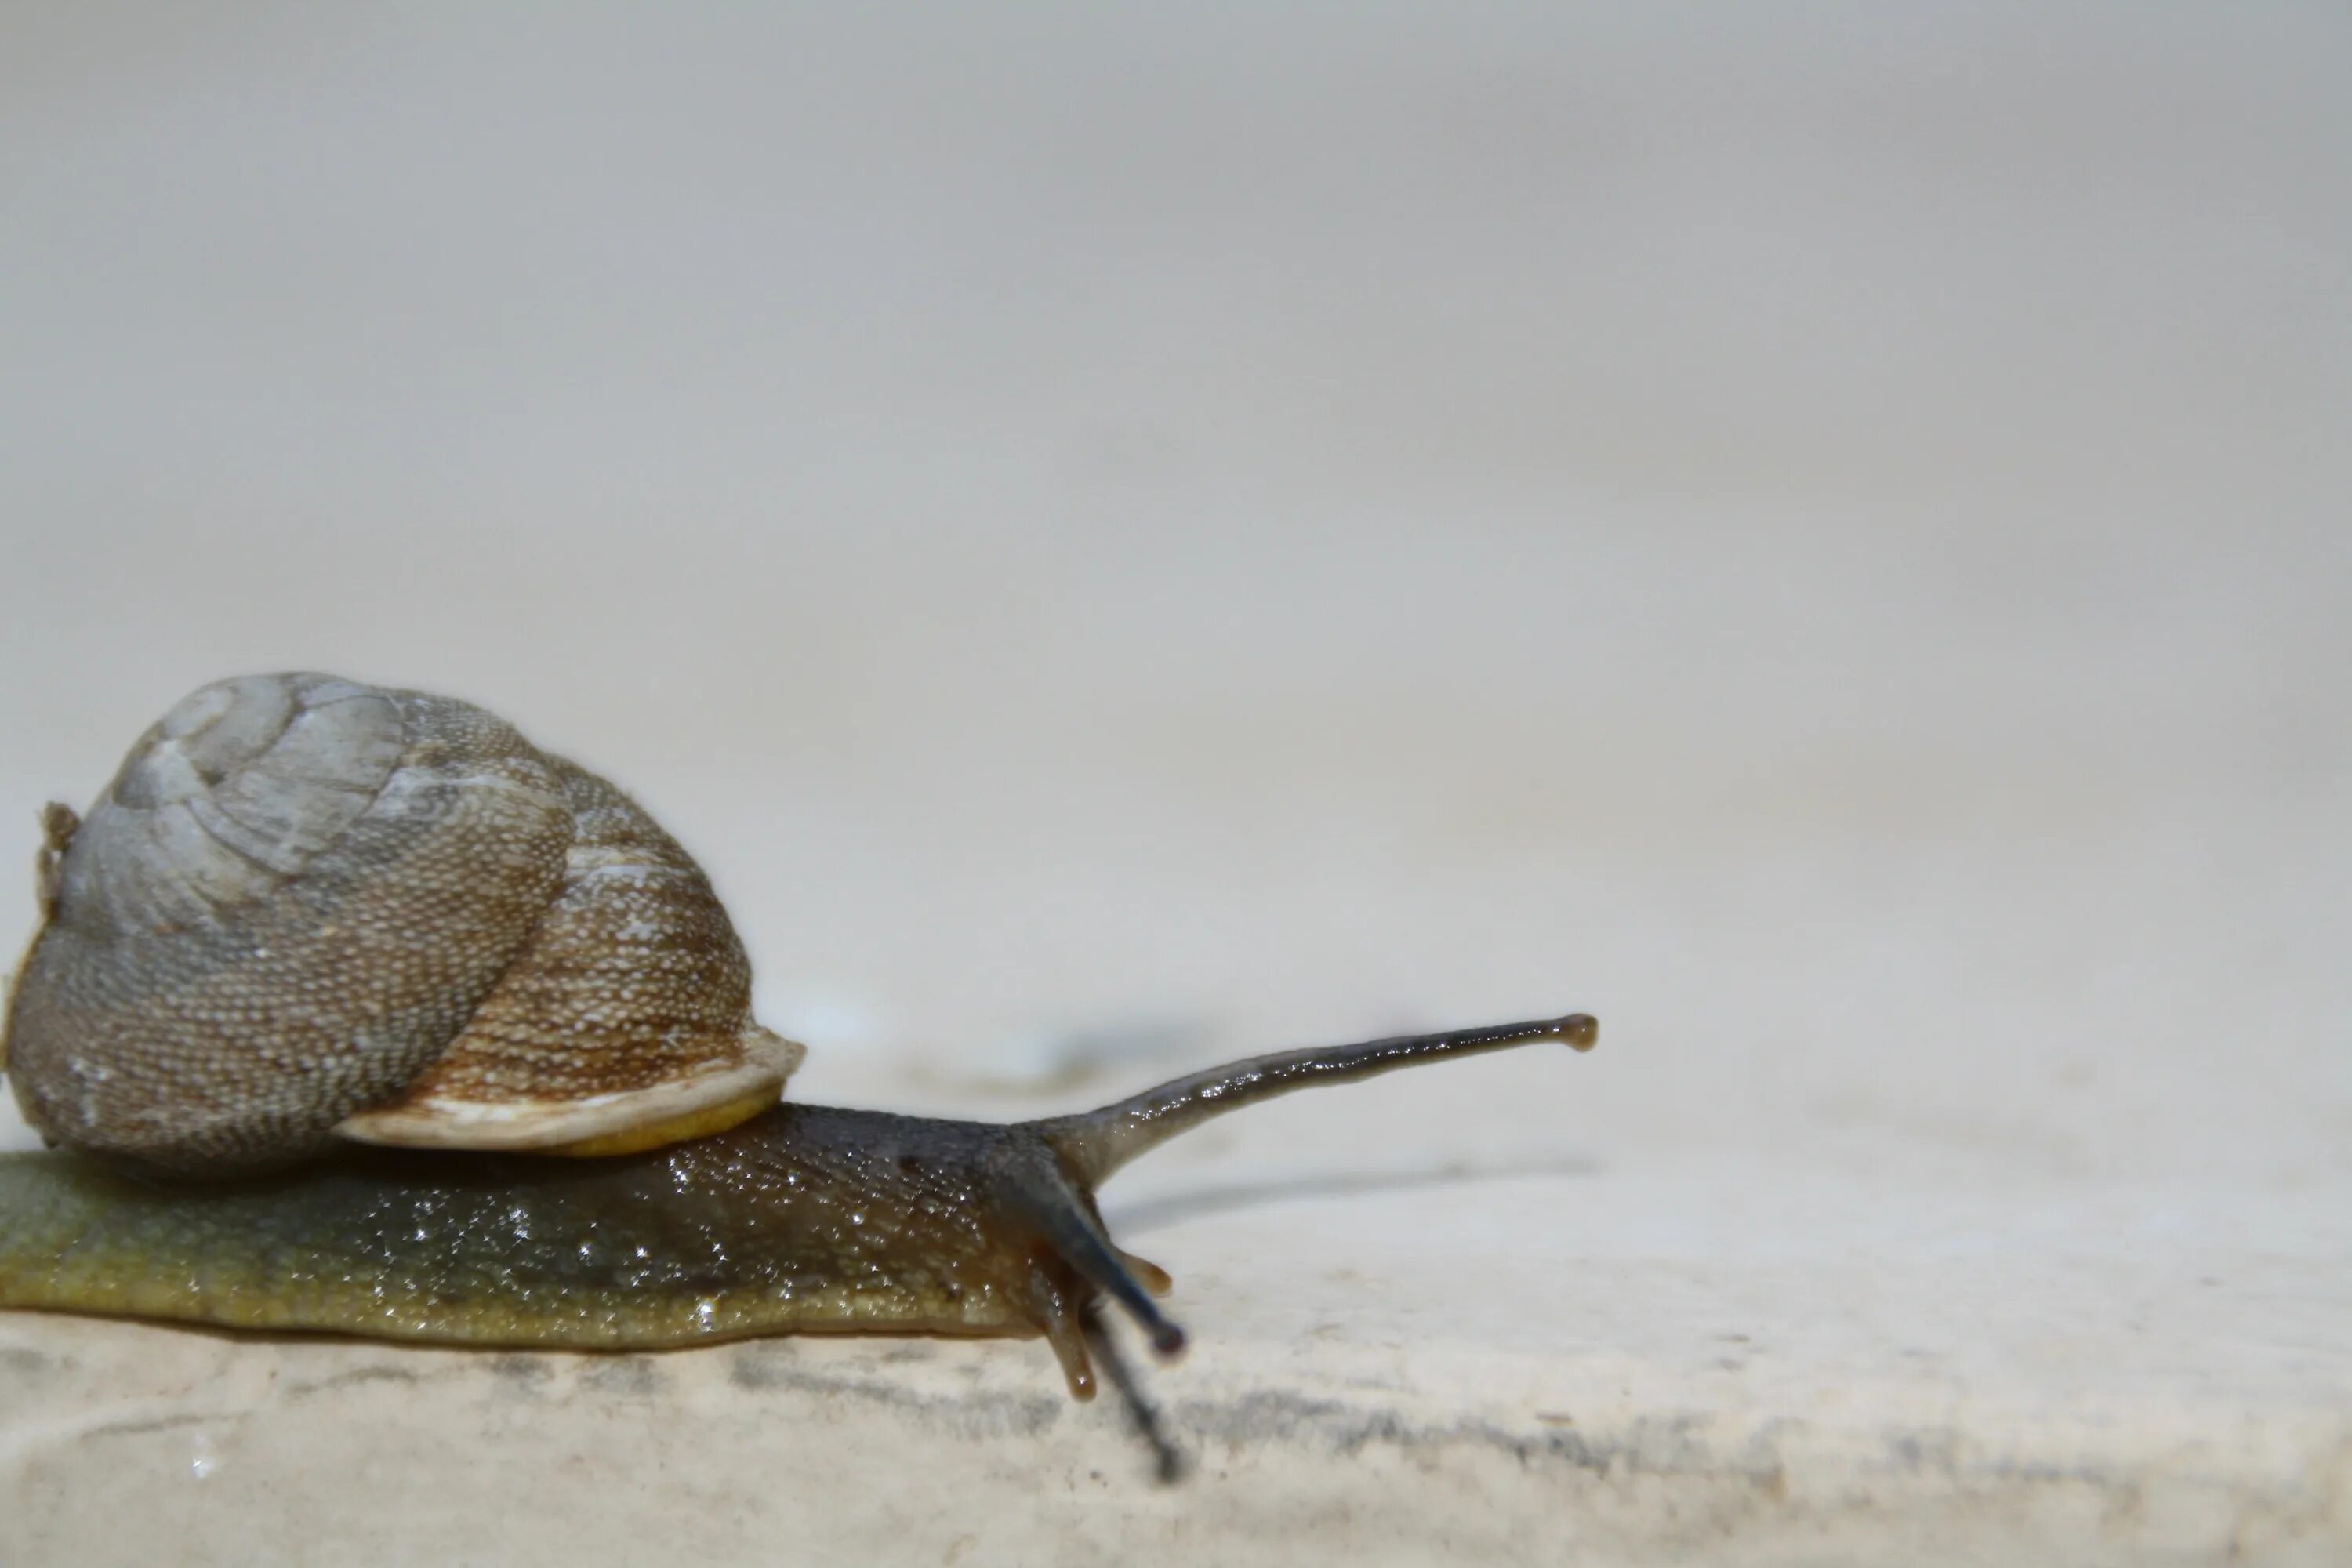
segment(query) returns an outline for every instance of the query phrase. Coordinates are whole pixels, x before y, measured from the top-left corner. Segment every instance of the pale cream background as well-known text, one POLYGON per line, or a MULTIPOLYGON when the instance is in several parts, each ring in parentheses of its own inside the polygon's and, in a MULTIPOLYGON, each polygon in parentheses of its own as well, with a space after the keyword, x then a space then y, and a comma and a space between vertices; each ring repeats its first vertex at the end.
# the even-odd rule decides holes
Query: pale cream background
POLYGON ((2347 1050, 2352 755, 2352 20, 2334 6, 1169 7, 286 7, 0 9, 0 823, 94 793, 131 736, 187 687, 230 670, 306 666, 472 696, 632 787, 711 866, 760 967, 763 1016, 813 1043, 803 1094, 996 1115, 1101 1099, 1177 1066, 1297 1041, 1588 1006, 1606 1023, 1595 1057, 1526 1056, 1283 1104, 1171 1150, 1113 1188, 1113 1219, 1177 1270, 1198 1353, 1154 1378, 1205 1470, 1183 1494, 1153 1492, 1108 1411, 1068 1411, 1038 1347, 805 1346, 583 1367, 0 1321, 0 1562, 121 1560, 168 1522, 195 1560, 541 1560, 690 1539, 711 1556, 982 1563, 1143 1558, 1778 1558, 2338 1556, 2352 1528, 2352 1056, 2347 1050))

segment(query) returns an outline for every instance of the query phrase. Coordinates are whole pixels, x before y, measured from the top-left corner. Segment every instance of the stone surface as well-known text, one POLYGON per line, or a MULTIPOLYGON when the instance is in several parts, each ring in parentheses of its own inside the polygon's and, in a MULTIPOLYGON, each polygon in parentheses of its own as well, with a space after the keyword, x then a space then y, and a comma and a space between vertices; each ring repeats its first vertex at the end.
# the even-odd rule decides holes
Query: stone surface
MULTIPOLYGON (((1326 1174, 1237 1184, 1207 1163, 1148 1182, 1108 1215, 1121 1237, 1175 1269, 1192 1354, 1147 1375, 1191 1474, 1164 1488, 1113 1405, 1070 1404, 1041 1343, 790 1340, 646 1357, 472 1353, 325 1342, 249 1342, 223 1335, 19 1315, 0 1321, 0 1407, 8 1411, 0 1548, 9 1562, 141 1563, 167 1520, 186 1563, 248 1562, 256 1544, 336 1542, 362 1560, 566 1562, 586 1550, 644 1556, 872 1562, 1299 1561, 1479 1562, 2340 1562, 2352 1500, 2352 1205, 2316 1194, 2276 1205, 2251 1229, 2231 1194, 1879 1187, 1752 1171, 1422 1169, 1357 1157, 1328 1137, 1326 1174)), ((1559 1092, 1548 1071, 1495 1089, 1559 1092)))

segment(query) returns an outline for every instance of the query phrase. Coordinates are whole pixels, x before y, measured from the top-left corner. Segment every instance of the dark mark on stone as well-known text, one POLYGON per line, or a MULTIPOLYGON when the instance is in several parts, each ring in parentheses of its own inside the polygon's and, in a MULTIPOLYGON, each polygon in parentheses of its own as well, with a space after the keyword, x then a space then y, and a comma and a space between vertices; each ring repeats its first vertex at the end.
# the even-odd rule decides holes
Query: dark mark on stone
POLYGON ((824 1374, 808 1370, 788 1358, 751 1357, 739 1354, 730 1365, 729 1377, 739 1387, 756 1392, 808 1394, 829 1400, 856 1398, 916 1417, 926 1424, 971 1441, 1007 1436, 1034 1436, 1056 1425, 1070 1402, 1058 1394, 981 1394, 948 1396, 918 1394, 883 1379, 824 1374))
POLYGON ((423 1381, 418 1372, 407 1367, 393 1364, 373 1364, 361 1366, 312 1381, 289 1383, 286 1388, 289 1396, 300 1397, 334 1390, 373 1383, 415 1384, 423 1381))
POLYGON ((510 1353, 499 1355, 491 1363, 493 1372, 503 1381, 526 1390, 535 1391, 545 1385, 552 1375, 551 1370, 544 1360, 529 1354, 510 1353))
POLYGON ((0 1370, 29 1377, 45 1375, 62 1369, 63 1363, 61 1360, 44 1352, 24 1349, 0 1350, 0 1370))
POLYGON ((1391 1449, 1413 1458, 1432 1458, 1451 1449, 1482 1449, 1507 1455, 1525 1468, 1560 1465, 1607 1479, 1643 1474, 1737 1477, 1774 1500, 1786 1496, 1788 1476, 1777 1445, 1783 1423, 1776 1423, 1753 1436, 1738 1453, 1728 1453, 1703 1438, 1709 1418, 1696 1412, 1636 1418, 1618 1437, 1594 1438, 1570 1427, 1572 1418, 1551 1413, 1538 1416, 1552 1431, 1518 1431, 1475 1419, 1440 1426, 1419 1425, 1390 1413, 1281 1393, 1266 1393, 1228 1401, 1185 1401, 1171 1409, 1173 1435, 1196 1451, 1212 1445, 1243 1448, 1274 1442, 1320 1449, 1351 1459, 1370 1448, 1391 1449))
POLYGON ((736 1387, 753 1392, 763 1392, 782 1385, 784 1367, 796 1354, 795 1348, 788 1341, 773 1340, 748 1343, 730 1355, 727 1370, 729 1379, 736 1387))
POLYGON ((1895 1435, 1888 1439, 1885 1447, 1894 1468, 1909 1474, 1927 1472, 1948 1476, 1958 1472, 1958 1436, 1947 1428, 1895 1435))
POLYGON ((191 1414, 151 1419, 104 1424, 89 1428, 79 1435, 82 1441, 109 1437, 146 1435, 215 1424, 224 1418, 213 1414, 191 1414))
POLYGON ((600 1394, 622 1398, 650 1398, 661 1393, 667 1385, 667 1379, 650 1357, 619 1355, 593 1359, 580 1374, 582 1386, 600 1394))

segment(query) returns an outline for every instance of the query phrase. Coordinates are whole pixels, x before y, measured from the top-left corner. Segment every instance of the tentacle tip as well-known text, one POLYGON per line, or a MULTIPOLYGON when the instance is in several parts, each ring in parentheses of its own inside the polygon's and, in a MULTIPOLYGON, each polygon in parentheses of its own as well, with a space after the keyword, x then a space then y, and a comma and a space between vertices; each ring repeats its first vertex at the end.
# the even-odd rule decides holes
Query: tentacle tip
POLYGON ((1150 1339, 1155 1353, 1163 1361, 1175 1359, 1182 1354, 1188 1343, 1188 1335, 1179 1325, 1163 1321, 1150 1329, 1150 1339))
POLYGON ((1577 1013, 1560 1019, 1557 1026, 1559 1038, 1572 1049, 1580 1053, 1591 1050, 1597 1043, 1599 1025, 1596 1018, 1588 1014, 1577 1013))

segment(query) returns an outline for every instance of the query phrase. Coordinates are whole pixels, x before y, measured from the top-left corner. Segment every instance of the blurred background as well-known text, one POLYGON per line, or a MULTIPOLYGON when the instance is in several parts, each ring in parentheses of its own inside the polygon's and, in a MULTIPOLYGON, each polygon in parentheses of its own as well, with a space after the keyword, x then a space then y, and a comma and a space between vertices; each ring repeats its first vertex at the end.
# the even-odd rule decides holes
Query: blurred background
MULTIPOLYGON (((711 868, 759 968, 762 1016, 814 1046, 803 1093, 988 1110, 992 1096, 1090 1100, 1223 1053, 1582 1007, 1606 1023, 1590 1062, 1499 1061, 1363 1091, 1423 1106, 1438 1152, 1580 1148, 1605 1163, 1792 1161, 1836 1173, 1960 1181, 2226 1180, 2280 1190, 2351 1176, 2352 760, 2352 15, 2331 4, 2211 5, 304 6, 250 4, 0 8, 0 817, 29 862, 42 800, 88 801, 133 737, 186 689, 231 671, 305 667, 471 697, 634 790, 711 868)), ((0 903, 0 945, 30 931, 30 890, 0 903)))

